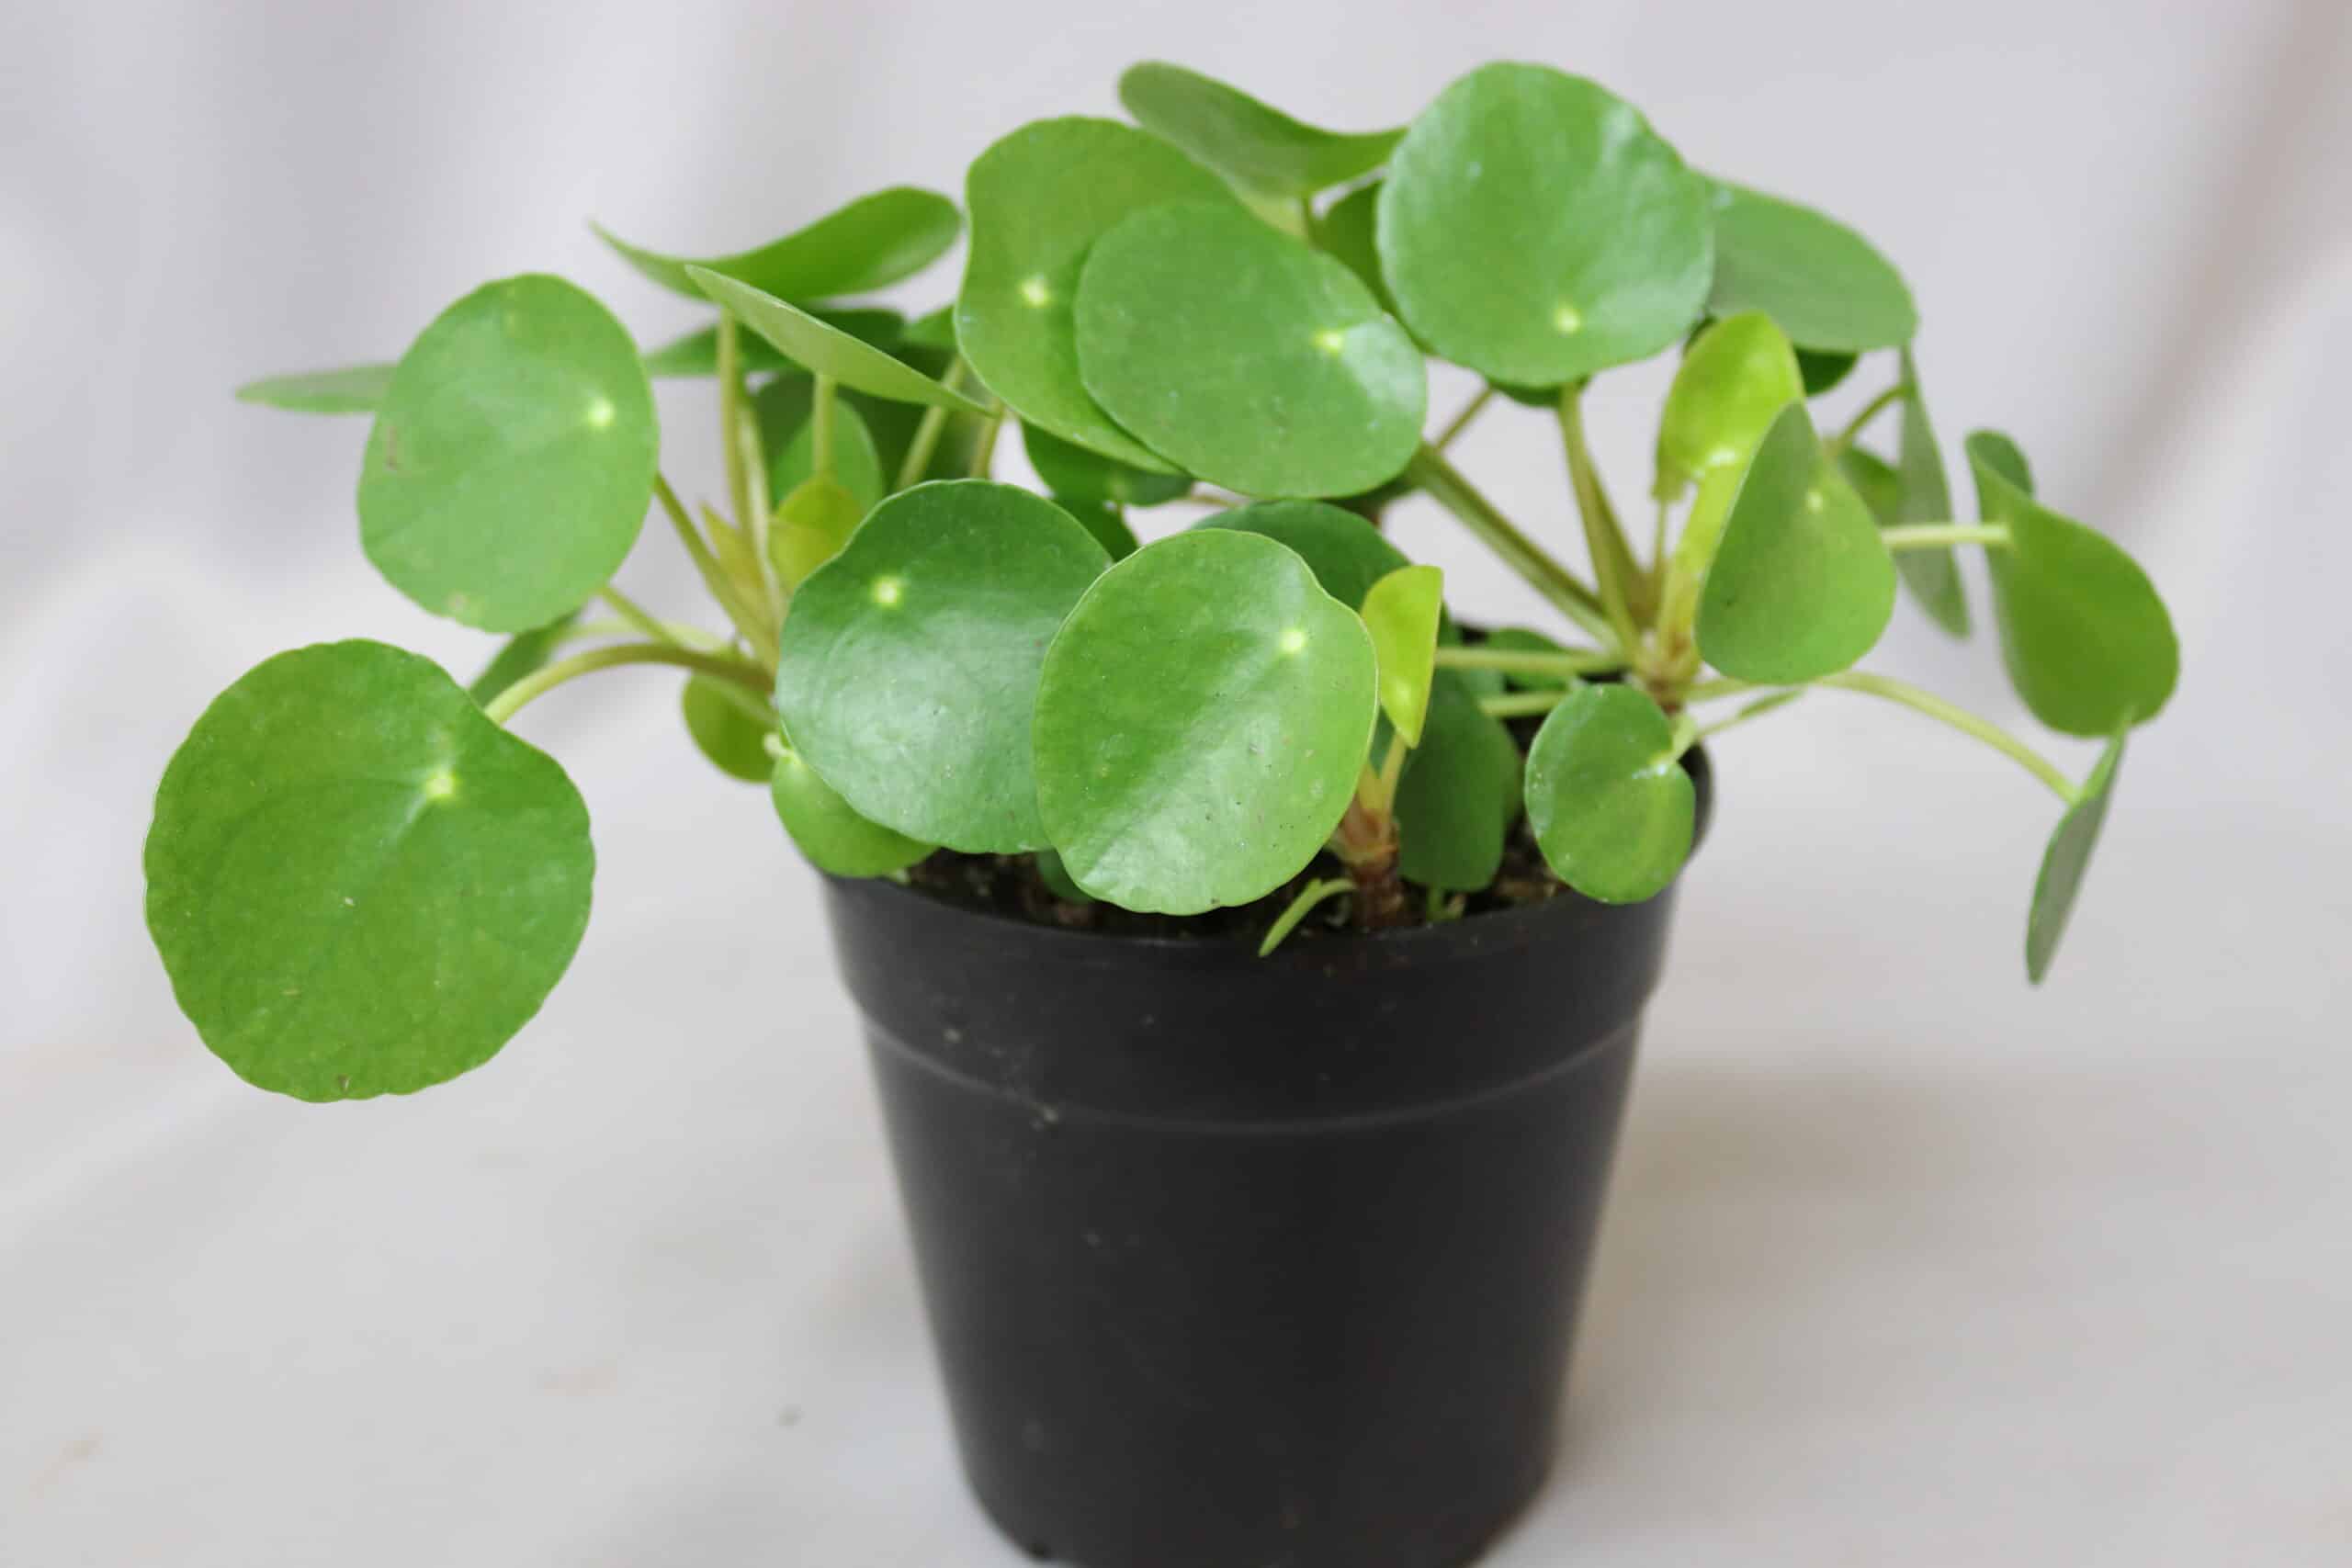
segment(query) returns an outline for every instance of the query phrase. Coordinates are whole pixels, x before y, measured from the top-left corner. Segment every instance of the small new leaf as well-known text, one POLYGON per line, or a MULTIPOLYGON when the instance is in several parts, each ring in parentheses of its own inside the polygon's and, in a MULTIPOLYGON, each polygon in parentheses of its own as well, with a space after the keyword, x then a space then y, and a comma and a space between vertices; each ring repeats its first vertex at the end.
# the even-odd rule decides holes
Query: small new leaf
POLYGON ((796 752, 786 748, 775 758, 770 783, 773 802, 780 821, 802 854, 820 871, 844 877, 874 877, 902 870, 929 856, 934 847, 893 831, 861 816, 796 752))
POLYGON ((1374 583, 1363 600, 1361 614, 1376 652, 1381 707, 1407 745, 1419 747, 1430 703, 1434 657, 1442 613, 1442 572, 1436 567, 1417 564, 1394 571, 1374 583))
POLYGON ((1632 903, 1651 897, 1670 885, 1687 857, 1693 836, 1696 795, 1690 778, 1673 756, 1672 727, 1652 699, 1629 685, 1605 683, 1573 690, 1547 716, 1529 750, 1524 785, 1529 821, 1546 861, 1561 878, 1578 892, 1603 903, 1632 903))

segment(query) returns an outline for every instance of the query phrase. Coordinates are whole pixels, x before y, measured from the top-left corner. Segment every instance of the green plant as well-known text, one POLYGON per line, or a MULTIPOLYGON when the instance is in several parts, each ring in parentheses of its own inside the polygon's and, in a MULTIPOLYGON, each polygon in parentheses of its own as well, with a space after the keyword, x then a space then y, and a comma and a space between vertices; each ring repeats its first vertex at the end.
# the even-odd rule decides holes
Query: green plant
POLYGON ((390 581, 427 610, 512 639, 469 692, 419 658, 371 642, 313 646, 265 661, 209 708, 164 775, 147 849, 150 924, 184 1009, 214 1051, 259 1086, 316 1100, 413 1090, 479 1065, 529 1017, 566 964, 585 925, 593 865, 585 809, 559 767, 504 727, 528 701, 583 675, 639 663, 682 669, 688 733, 729 774, 769 783, 782 823, 809 861, 840 875, 898 874, 934 852, 1029 856, 1059 896, 1180 916, 1294 892, 1267 944, 1341 893, 1363 925, 1447 917, 1495 880, 1520 811, 1554 872, 1594 899, 1642 900, 1674 878, 1693 836, 1690 747, 1817 690, 1901 703, 1995 745, 2064 804, 2031 900, 2027 963, 2043 975, 2105 813, 2127 730, 2162 709, 2177 671, 2172 627, 2146 577, 2115 545, 2041 503, 2018 448, 1991 433, 1966 442, 1979 517, 1956 520, 1909 347, 1917 320, 1905 284, 1864 239, 1813 211, 1692 172, 1632 107, 1590 83, 1538 66, 1493 64, 1456 81, 1405 129, 1355 136, 1317 130, 1194 73, 1154 63, 1121 83, 1136 125, 1050 119, 1003 137, 969 170, 969 258, 954 308, 910 321, 853 298, 913 276, 955 241, 956 206, 924 191, 885 190, 758 250, 697 263, 611 242, 652 283, 719 307, 714 326, 644 355, 605 309, 568 281, 531 275, 488 285, 444 311, 396 364, 259 382, 240 395, 285 408, 374 413, 358 495, 362 546, 390 581), (1857 663, 1881 637, 1903 581, 1942 627, 1968 633, 1958 547, 1987 552, 2003 657, 2035 716, 2108 749, 2082 784, 1994 725, 1857 663), (1444 450, 1497 390, 1555 421, 1590 581, 1487 501, 1444 450), (1408 562, 1374 525, 1381 506, 1414 490, 1451 513, 1555 604, 1580 644, 1519 628, 1467 635, 1446 612, 1438 571, 1408 562), (1652 546, 1636 552, 1587 446, 1579 399, 1594 375, 1680 349, 1656 446, 1652 546), (716 379, 728 504, 690 510, 659 469, 653 377, 716 379), (655 504, 729 623, 712 633, 661 620, 611 584, 655 504), (1879 353, 1895 359, 1894 382, 1825 438, 1806 400, 1879 353), (1476 372, 1487 387, 1438 437, 1425 440, 1425 354, 1476 372), (1139 548, 1125 513, 1192 496, 1224 509, 1139 548), (1011 417, 1052 500, 987 478, 1011 417), (1891 458, 1860 439, 1886 413, 1899 422, 1891 458), (1542 716, 1523 759, 1505 720, 1542 716))

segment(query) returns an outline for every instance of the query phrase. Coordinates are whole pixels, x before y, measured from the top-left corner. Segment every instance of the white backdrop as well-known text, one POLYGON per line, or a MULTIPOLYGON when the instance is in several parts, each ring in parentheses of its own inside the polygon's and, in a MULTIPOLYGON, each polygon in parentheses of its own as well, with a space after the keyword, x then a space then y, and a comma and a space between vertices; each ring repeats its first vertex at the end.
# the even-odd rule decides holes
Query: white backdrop
MULTIPOLYGON (((2352 1170, 2344 587, 2351 573, 2352 11, 2336 0, 1978 0, 1970 6, 1609 4, 985 6, 322 4, 26 6, 0 54, 0 383, 6 506, 0 541, 0 1564, 1009 1564, 955 1480, 866 1084, 799 866, 760 795, 702 767, 676 735, 673 680, 630 672, 548 699, 523 724, 580 782, 598 823, 598 911, 573 973, 527 1034, 481 1073, 420 1099, 311 1109, 237 1085, 177 1018, 141 925, 138 852, 153 778, 209 695, 272 650, 341 635, 379 636, 471 669, 479 639, 406 606, 361 560, 350 503, 364 426, 240 408, 226 389, 256 373, 386 355, 481 278, 548 267, 597 288, 649 339, 692 316, 598 253, 584 219, 682 250, 754 243, 863 190, 904 179, 949 190, 987 140, 1039 114, 1113 110, 1116 70, 1154 54, 1229 76, 1327 124, 1389 124, 1486 58, 1537 58, 1597 76, 1635 99, 1695 163, 1849 216, 1905 265, 1925 310, 1920 359, 1944 436, 1999 423, 2032 454, 2045 493, 2124 539, 2171 597, 2187 652, 2179 696, 2136 745, 2066 952, 2040 994, 2020 977, 2022 907, 2052 803, 2000 759, 1897 711, 1828 694, 1724 742, 1720 824, 1688 883, 1674 967, 1657 1008, 1583 1340, 1561 1473, 1496 1563, 2334 1563, 2352 1560, 2352 1170)), ((1556 523, 1563 486, 1541 422, 1493 416, 1464 450, 1507 505, 1556 523)), ((1907 612, 1874 662, 2016 718, 1988 640, 1954 648, 1907 612)), ((1596 390, 1596 435, 1621 489, 1641 484, 1657 378, 1626 374, 1596 390)), ((1532 604, 1430 513, 1400 523, 1467 603, 1518 616, 1532 604)), ((665 400, 674 476, 709 493, 715 453, 692 395, 665 400)), ((662 607, 690 604, 688 575, 654 529, 623 581, 662 607)))

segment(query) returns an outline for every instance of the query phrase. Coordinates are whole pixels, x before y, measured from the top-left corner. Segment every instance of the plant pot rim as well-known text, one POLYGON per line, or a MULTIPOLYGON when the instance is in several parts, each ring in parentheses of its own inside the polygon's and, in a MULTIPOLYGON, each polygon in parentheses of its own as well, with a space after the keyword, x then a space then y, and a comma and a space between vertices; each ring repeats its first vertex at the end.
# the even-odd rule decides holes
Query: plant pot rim
MULTIPOLYGON (((1526 943, 1574 915, 1639 906, 1605 906, 1565 886, 1550 898, 1446 921, 1370 931, 1349 930, 1321 933, 1306 942, 1287 941, 1259 962, 1328 969, 1341 962, 1351 966, 1442 961, 1453 954, 1526 943)), ((853 878, 820 872, 839 897, 906 898, 943 913, 1023 930, 1039 944, 1120 951, 1170 961, 1191 956, 1229 959, 1236 952, 1251 953, 1250 938, 1144 934, 1050 925, 998 908, 962 902, 883 878, 853 878)), ((1713 763, 1702 746, 1693 745, 1682 760, 1697 788, 1698 807, 1688 865, 1697 854, 1711 824, 1713 784, 1713 763)), ((1680 874, 1652 898, 1668 897, 1681 884, 1680 874)))

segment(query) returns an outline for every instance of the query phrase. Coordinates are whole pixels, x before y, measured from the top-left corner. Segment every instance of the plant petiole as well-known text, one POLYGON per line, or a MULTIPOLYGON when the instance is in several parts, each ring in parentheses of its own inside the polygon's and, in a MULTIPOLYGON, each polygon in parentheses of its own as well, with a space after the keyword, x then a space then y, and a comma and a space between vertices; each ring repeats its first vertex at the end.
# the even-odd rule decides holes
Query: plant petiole
POLYGON ((1567 695, 1567 690, 1516 692, 1479 698, 1480 711, 1490 716, 1500 718, 1537 716, 1547 713, 1567 695))
POLYGON ((1435 449, 1424 444, 1408 465, 1404 474, 1462 523, 1525 581, 1605 647, 1617 645, 1616 632, 1595 592, 1515 526, 1435 449))
POLYGON ((653 491, 710 593, 742 637, 772 665, 775 658, 775 631, 741 602, 727 575, 665 476, 657 473, 653 491))
POLYGON ((1864 405, 1844 427, 1826 443, 1826 453, 1833 458, 1852 444, 1879 414, 1909 396, 1912 390, 1910 382, 1899 381, 1883 391, 1864 405))
POLYGON ((662 643, 638 643, 593 649, 552 663, 514 682, 485 704, 482 712, 494 723, 504 724, 514 713, 543 694, 571 681, 605 669, 639 664, 672 664, 729 682, 765 699, 768 683, 764 671, 737 657, 695 651, 662 643))
POLYGON ((1445 425, 1431 444, 1434 449, 1442 453, 1462 435, 1498 394, 1492 384, 1485 384, 1445 425))
MULTIPOLYGON (((897 476, 894 490, 909 489, 921 480, 929 468, 944 431, 950 410, 943 406, 933 405, 926 409, 917 426, 897 476)), ((958 356, 946 367, 942 385, 957 391, 966 367, 963 360, 958 356)))
POLYGON ((1354 885, 1350 878, 1335 877, 1310 882, 1270 927, 1258 950, 1258 957, 1270 956, 1317 906, 1334 896, 1351 891, 1354 885))
POLYGON ((717 330, 717 376, 720 403, 719 416, 726 476, 734 519, 747 526, 752 520, 750 479, 740 432, 744 412, 740 348, 739 323, 731 311, 720 310, 717 330))
POLYGON ((834 472, 833 451, 833 435, 836 421, 837 380, 829 375, 820 374, 814 378, 809 420, 811 441, 811 477, 831 478, 834 472))
POLYGON ((2080 789, 2062 770, 2001 728, 1937 695, 1890 677, 1851 671, 1818 679, 1812 685, 1858 692, 1899 703, 1970 735, 2018 762, 2070 806, 2080 799, 2080 789))
POLYGON ((1441 669, 1478 670, 1531 675, 1577 677, 1623 669, 1627 663, 1623 655, 1597 650, 1572 650, 1556 654, 1484 648, 1442 646, 1435 651, 1434 665, 1441 669))
POLYGON ((2012 532, 2006 524, 1978 524, 1933 522, 1891 525, 1881 529, 1878 536, 1889 550, 1973 544, 2003 548, 2012 546, 2012 532))
POLYGON ((1630 654, 1641 647, 1634 601, 1635 570, 1630 547, 1602 491, 1585 434, 1581 411, 1582 383, 1575 383, 1562 389, 1555 410, 1570 476, 1571 489, 1599 585, 1600 596, 1619 646, 1630 654))

